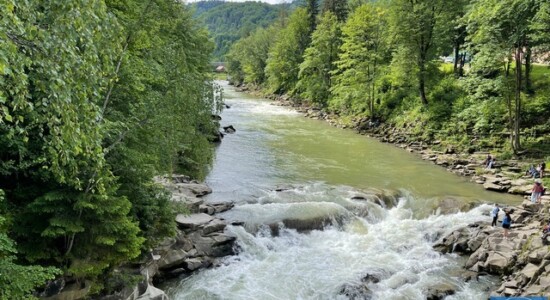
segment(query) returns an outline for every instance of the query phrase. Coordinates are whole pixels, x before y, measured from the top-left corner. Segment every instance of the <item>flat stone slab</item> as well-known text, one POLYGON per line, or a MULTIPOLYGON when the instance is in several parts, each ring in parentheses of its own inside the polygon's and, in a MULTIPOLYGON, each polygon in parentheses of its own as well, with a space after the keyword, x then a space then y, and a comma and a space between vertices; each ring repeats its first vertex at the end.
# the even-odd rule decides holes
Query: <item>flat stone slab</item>
POLYGON ((176 217, 176 222, 180 228, 185 229, 195 229, 199 227, 208 223, 214 219, 214 217, 204 213, 199 213, 195 214, 187 215, 182 214, 178 214, 176 217))

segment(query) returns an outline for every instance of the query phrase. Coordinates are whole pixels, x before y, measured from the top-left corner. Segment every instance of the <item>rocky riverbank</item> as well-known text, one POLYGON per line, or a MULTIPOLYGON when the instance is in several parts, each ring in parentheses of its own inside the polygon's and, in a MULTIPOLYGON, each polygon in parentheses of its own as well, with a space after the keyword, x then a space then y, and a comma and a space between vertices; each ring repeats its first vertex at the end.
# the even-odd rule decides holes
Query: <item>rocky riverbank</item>
MULTIPOLYGON (((177 233, 175 237, 164 240, 161 244, 151 251, 150 256, 140 267, 140 273, 145 277, 147 284, 144 292, 140 293, 139 286, 129 295, 121 299, 136 299, 140 300, 167 299, 166 295, 160 290, 153 287, 153 282, 157 283, 165 279, 180 276, 188 276, 196 271, 216 264, 218 258, 233 254, 233 244, 236 238, 223 233, 227 224, 221 219, 213 215, 231 209, 234 205, 229 203, 205 204, 202 197, 212 192, 207 185, 194 181, 183 175, 173 175, 168 177, 158 178, 157 181, 166 187, 172 194, 172 201, 181 203, 189 209, 190 214, 180 214, 176 215, 177 233), (140 295, 136 298, 132 295, 140 295)), ((143 281, 140 286, 146 286, 143 281)))
MULTIPOLYGON (((202 197, 212 192, 210 188, 205 184, 190 180, 187 176, 179 175, 173 175, 168 177, 156 178, 157 182, 165 186, 172 194, 172 201, 181 203, 189 210, 189 214, 180 214, 176 215, 177 231, 176 236, 163 241, 139 262, 121 267, 116 272, 131 274, 142 279, 135 285, 127 287, 117 293, 100 298, 107 300, 163 300, 168 299, 165 293, 153 285, 169 278, 180 276, 188 276, 201 269, 216 265, 218 258, 233 254, 233 245, 235 237, 224 234, 226 224, 224 220, 216 217, 215 214, 228 210, 233 207, 233 203, 204 203, 202 197)), ((67 285, 60 283, 58 292, 54 295, 43 299, 53 300, 85 298, 91 288, 85 284, 79 286, 67 285)))
POLYGON ((512 212, 512 225, 508 239, 504 239, 502 228, 490 226, 489 221, 468 226, 455 231, 448 235, 440 238, 434 245, 435 249, 443 253, 456 253, 469 257, 464 266, 466 270, 474 272, 475 276, 486 274, 499 275, 503 283, 495 290, 490 295, 513 296, 537 296, 550 294, 550 256, 549 247, 541 238, 541 228, 549 221, 548 205, 536 204, 526 200, 520 206, 507 208, 512 212))
MULTIPOLYGON (((352 120, 352 125, 342 124, 338 116, 313 107, 298 106, 288 97, 271 97, 277 105, 293 107, 306 117, 325 121, 336 127, 354 129, 360 134, 376 138, 381 142, 390 143, 409 152, 418 154, 421 159, 430 161, 458 175, 470 177, 473 182, 480 184, 487 190, 502 193, 514 194, 524 198, 523 204, 515 207, 507 207, 512 213, 513 223, 509 239, 503 239, 503 228, 490 226, 489 215, 486 223, 474 224, 457 230, 435 242, 434 248, 443 253, 455 253, 468 256, 463 277, 465 281, 475 280, 481 275, 495 275, 501 277, 502 283, 491 295, 514 296, 550 295, 550 249, 541 239, 542 228, 550 218, 550 195, 542 196, 542 204, 531 203, 528 199, 535 179, 525 175, 530 165, 536 165, 536 161, 500 160, 497 156, 495 165, 490 169, 486 169, 483 163, 489 152, 457 153, 451 146, 442 151, 432 150, 441 147, 441 142, 436 140, 428 143, 416 140, 403 129, 373 122, 365 118, 352 120)), ((454 293, 452 287, 442 287, 430 292, 432 299, 442 299, 446 296, 454 293)), ((344 287, 341 294, 351 295, 361 289, 344 287)), ((369 282, 373 278, 366 278, 364 282, 369 282)))

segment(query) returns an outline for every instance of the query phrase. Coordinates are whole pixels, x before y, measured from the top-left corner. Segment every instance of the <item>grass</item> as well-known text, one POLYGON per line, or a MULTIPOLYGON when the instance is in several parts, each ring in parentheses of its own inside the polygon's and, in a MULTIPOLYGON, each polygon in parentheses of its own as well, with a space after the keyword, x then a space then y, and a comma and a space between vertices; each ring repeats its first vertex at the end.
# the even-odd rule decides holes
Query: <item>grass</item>
POLYGON ((546 65, 534 64, 533 66, 532 64, 531 79, 532 77, 533 86, 535 90, 546 90, 546 91, 550 90, 550 65, 546 65))

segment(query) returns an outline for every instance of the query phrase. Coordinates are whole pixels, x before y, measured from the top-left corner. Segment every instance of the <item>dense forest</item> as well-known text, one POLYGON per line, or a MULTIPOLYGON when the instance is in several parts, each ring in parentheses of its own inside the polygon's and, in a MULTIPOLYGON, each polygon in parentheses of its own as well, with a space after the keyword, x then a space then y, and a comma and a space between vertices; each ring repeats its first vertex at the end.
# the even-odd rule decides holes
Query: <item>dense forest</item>
POLYGON ((66 281, 92 282, 92 293, 112 292, 116 284, 124 284, 125 273, 112 271, 122 264, 138 258, 160 240, 175 233, 174 217, 179 208, 173 206, 167 193, 152 179, 158 175, 182 172, 201 179, 213 154, 209 139, 217 129, 210 116, 218 110, 220 102, 210 77, 210 54, 214 48, 205 29, 194 20, 191 10, 176 0, 68 0, 34 1, 0 0, 0 299, 29 299, 36 287, 57 276, 63 275, 66 281))
POLYGON ((264 28, 268 26, 282 14, 286 14, 290 7, 284 4, 278 5, 272 5, 260 2, 235 2, 213 1, 199 1, 189 5, 195 10, 195 16, 205 24, 209 31, 211 39, 215 42, 214 59, 221 61, 233 43, 239 39, 247 36, 257 28, 264 28))
POLYGON ((290 95, 296 104, 313 106, 339 117, 342 122, 369 120, 360 126, 385 122, 408 132, 410 136, 422 141, 443 141, 437 147, 451 146, 462 151, 492 150, 498 152, 503 159, 519 154, 538 156, 550 156, 550 70, 547 63, 550 58, 550 2, 543 0, 462 0, 458 1, 428 0, 411 1, 403 0, 371 1, 357 0, 328 0, 320 3, 316 0, 309 0, 286 19, 280 18, 267 28, 260 28, 235 43, 226 56, 230 79, 236 85, 245 84, 258 88, 268 93, 290 95))

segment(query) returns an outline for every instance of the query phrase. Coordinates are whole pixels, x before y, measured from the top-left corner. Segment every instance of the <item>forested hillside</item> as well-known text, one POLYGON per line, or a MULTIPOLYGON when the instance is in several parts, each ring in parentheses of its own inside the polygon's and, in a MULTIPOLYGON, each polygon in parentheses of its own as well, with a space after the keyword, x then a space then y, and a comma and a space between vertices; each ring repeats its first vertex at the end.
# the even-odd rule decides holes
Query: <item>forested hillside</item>
POLYGON ((214 50, 206 32, 193 18, 191 11, 177 1, 165 0, 138 1, 132 0, 66 0, 34 1, 0 0, 0 299, 28 299, 35 288, 56 276, 63 276, 66 282, 92 282, 91 293, 96 295, 120 288, 131 275, 113 271, 122 264, 136 259, 158 241, 175 233, 175 210, 164 190, 153 181, 154 176, 178 171, 201 178, 212 156, 209 136, 217 129, 210 116, 218 107, 209 72, 210 53, 214 50))
POLYGON ((357 123, 361 120, 360 128, 386 122, 406 131, 411 139, 428 142, 438 141, 434 147, 451 148, 469 152, 483 150, 498 151, 501 158, 522 154, 550 157, 550 70, 547 64, 550 50, 550 2, 543 0, 508 0, 412 1, 400 0, 378 1, 358 1, 332 0, 320 4, 317 0, 308 0, 306 4, 292 13, 285 22, 276 22, 267 28, 261 28, 234 44, 227 55, 230 78, 236 84, 248 84, 269 93, 290 95, 297 104, 316 106, 327 114, 339 116, 342 123, 357 123))
POLYGON ((288 9, 286 5, 272 5, 260 2, 235 2, 213 1, 201 1, 191 4, 195 12, 195 16, 205 23, 216 46, 214 53, 214 60, 222 60, 231 45, 237 40, 247 36, 258 27, 264 28, 271 24, 281 14, 285 14, 288 9))

